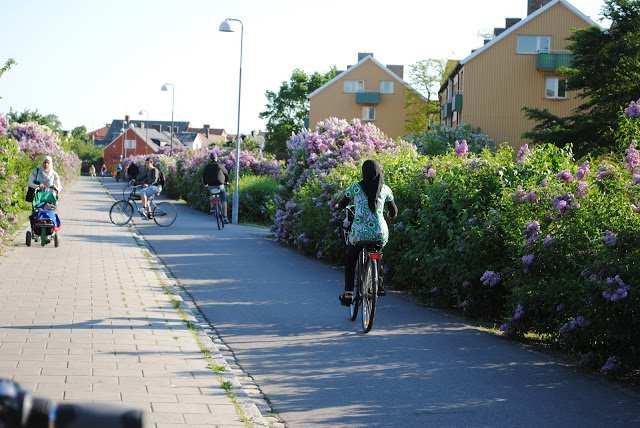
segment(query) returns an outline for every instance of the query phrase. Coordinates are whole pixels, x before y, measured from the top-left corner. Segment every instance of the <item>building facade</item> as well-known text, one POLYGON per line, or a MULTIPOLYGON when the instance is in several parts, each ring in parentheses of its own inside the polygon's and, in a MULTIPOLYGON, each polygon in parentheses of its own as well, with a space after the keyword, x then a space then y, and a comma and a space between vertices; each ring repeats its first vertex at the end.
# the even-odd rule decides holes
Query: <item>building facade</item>
POLYGON ((526 107, 545 109, 558 116, 568 116, 581 103, 577 94, 566 89, 566 81, 559 72, 560 67, 570 65, 572 56, 567 50, 568 40, 574 30, 597 24, 566 0, 528 0, 528 16, 523 20, 507 18, 505 28, 494 28, 494 38, 485 41, 485 45, 457 63, 445 80, 439 91, 442 122, 453 127, 465 123, 479 128, 498 143, 507 142, 516 147, 523 142, 522 134, 532 129, 536 123, 526 118, 522 109, 526 107))
MULTIPOLYGON (((170 146, 171 142, 170 137, 166 134, 153 129, 137 128, 127 128, 124 133, 117 136, 107 145, 103 148, 103 155, 104 161, 109 171, 113 174, 119 162, 131 156, 146 155, 151 155, 156 153, 163 147, 170 146)), ((174 147, 183 145, 178 139, 174 138, 174 147)))
POLYGON ((336 117, 350 120, 356 118, 374 124, 388 136, 392 138, 403 137, 406 133, 406 91, 412 91, 419 95, 418 99, 426 104, 426 99, 402 79, 403 75, 403 66, 391 65, 385 66, 375 59, 372 54, 359 53, 358 62, 309 95, 310 106, 309 117, 309 128, 313 129, 317 123, 330 117, 336 117))

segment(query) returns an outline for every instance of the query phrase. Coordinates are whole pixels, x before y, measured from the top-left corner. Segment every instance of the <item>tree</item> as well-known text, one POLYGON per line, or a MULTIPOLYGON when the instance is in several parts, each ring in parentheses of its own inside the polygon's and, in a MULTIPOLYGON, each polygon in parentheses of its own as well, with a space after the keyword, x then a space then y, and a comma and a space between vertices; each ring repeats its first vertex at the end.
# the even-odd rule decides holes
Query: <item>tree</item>
POLYGON ((52 130, 56 132, 60 132, 62 124, 58 117, 54 114, 43 115, 36 110, 32 111, 28 109, 20 113, 11 111, 7 115, 7 116, 11 122, 21 123, 32 122, 49 127, 52 130))
POLYGON ((425 59, 409 66, 409 81, 414 88, 428 100, 426 104, 419 94, 409 90, 406 91, 405 105, 406 111, 406 132, 413 134, 424 132, 430 124, 439 122, 440 110, 438 99, 438 90, 443 78, 445 63, 443 60, 435 59, 425 59))
POLYGON ((526 116, 538 122, 532 131, 523 135, 535 142, 550 143, 560 146, 570 143, 574 144, 574 152, 579 156, 589 153, 602 153, 616 148, 615 138, 618 118, 621 111, 630 101, 640 98, 640 25, 640 0, 606 0, 602 14, 613 23, 608 30, 595 26, 576 31, 570 38, 569 48, 573 53, 573 65, 560 71, 566 76, 568 89, 577 91, 582 102, 572 115, 563 118, 555 116, 548 111, 528 108, 524 109, 526 116))
MULTIPOLYGON (((2 75, 11 69, 16 63, 14 59, 13 58, 9 58, 1 68, 0 66, 0 77, 2 77, 2 75)), ((1 96, 0 99, 2 98, 1 96)))
POLYGON ((101 157, 103 152, 102 148, 98 147, 89 136, 85 126, 80 126, 75 128, 61 137, 61 144, 64 149, 76 153, 81 160, 96 163, 101 157))
POLYGON ((337 75, 337 71, 334 66, 328 72, 308 74, 301 70, 297 69, 293 71, 289 81, 282 82, 278 92, 266 91, 267 103, 264 110, 259 117, 267 120, 267 135, 265 143, 265 150, 272 153, 279 159, 284 159, 287 155, 286 143, 292 134, 300 132, 305 127, 305 120, 309 114, 309 108, 308 95, 337 75))

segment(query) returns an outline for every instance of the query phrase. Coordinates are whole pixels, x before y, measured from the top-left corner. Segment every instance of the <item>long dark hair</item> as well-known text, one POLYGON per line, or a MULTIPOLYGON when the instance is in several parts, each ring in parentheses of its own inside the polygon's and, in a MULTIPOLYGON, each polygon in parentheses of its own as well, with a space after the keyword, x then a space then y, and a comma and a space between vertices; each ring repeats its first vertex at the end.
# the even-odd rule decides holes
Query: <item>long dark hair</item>
POLYGON ((382 167, 376 160, 366 160, 362 166, 362 174, 363 178, 359 184, 366 195, 368 200, 368 205, 372 213, 376 213, 376 203, 384 184, 384 179, 382 167))

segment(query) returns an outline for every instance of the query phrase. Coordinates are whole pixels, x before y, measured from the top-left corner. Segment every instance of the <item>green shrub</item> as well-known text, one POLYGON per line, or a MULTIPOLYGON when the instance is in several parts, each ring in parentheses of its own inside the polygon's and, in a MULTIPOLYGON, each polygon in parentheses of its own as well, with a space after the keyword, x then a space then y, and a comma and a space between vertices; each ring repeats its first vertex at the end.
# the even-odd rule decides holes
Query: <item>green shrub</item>
MULTIPOLYGON (((241 176, 239 184, 240 200, 239 218, 243 222, 262 224, 272 224, 275 212, 275 196, 278 186, 278 181, 272 177, 268 176, 260 176, 247 175, 241 176)), ((228 190, 229 211, 231 208, 231 203, 235 186, 232 182, 228 190)))
POLYGON ((431 156, 445 154, 453 148, 456 141, 466 140, 470 151, 478 153, 485 149, 496 150, 496 143, 486 134, 482 133, 480 129, 475 129, 466 124, 455 127, 450 127, 446 125, 437 125, 421 134, 410 135, 406 137, 407 141, 416 145, 420 153, 431 156))

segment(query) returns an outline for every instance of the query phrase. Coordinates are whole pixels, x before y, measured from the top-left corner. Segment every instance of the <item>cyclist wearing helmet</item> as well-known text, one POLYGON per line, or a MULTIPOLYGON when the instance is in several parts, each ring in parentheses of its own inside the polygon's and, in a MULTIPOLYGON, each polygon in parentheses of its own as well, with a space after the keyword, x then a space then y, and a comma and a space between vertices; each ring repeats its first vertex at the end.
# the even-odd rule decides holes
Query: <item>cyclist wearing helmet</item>
MULTIPOLYGON (((355 215, 348 238, 349 244, 346 249, 345 262, 345 292, 338 297, 341 303, 346 306, 350 305, 353 297, 355 266, 362 247, 359 243, 366 241, 378 241, 382 247, 387 244, 389 235, 388 228, 383 213, 386 204, 390 218, 396 218, 398 211, 391 188, 385 185, 382 166, 375 160, 366 160, 362 166, 362 180, 349 186, 344 192, 342 199, 336 206, 340 211, 350 205, 355 205, 355 215)), ((380 288, 379 294, 384 294, 384 289, 380 288)))
MULTIPOLYGON (((223 205, 223 214, 225 223, 228 223, 227 216, 227 201, 225 189, 225 185, 229 183, 229 177, 228 172, 223 164, 218 161, 217 155, 214 151, 209 154, 209 161, 203 170, 202 181, 203 185, 207 187, 210 194, 214 194, 214 190, 220 190, 220 199, 223 205)), ((211 205, 211 211, 213 211, 213 205, 211 205)))

